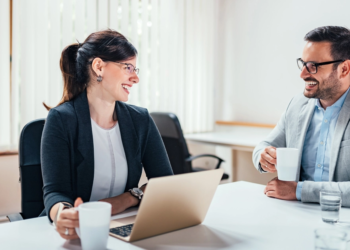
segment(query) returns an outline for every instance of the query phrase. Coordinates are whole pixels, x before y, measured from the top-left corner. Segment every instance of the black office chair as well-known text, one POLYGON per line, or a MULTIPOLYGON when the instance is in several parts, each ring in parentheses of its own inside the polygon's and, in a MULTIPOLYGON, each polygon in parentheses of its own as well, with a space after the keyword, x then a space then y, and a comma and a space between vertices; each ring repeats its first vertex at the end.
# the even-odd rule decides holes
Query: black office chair
MULTIPOLYGON (((208 154, 204 154, 193 156, 191 156, 188 150, 186 142, 178 119, 176 115, 172 113, 160 112, 153 112, 149 114, 151 115, 160 133, 162 138, 170 161, 174 174, 178 174, 201 171, 208 170, 203 168, 197 167, 192 167, 192 161, 198 158, 205 157, 210 157, 218 159, 218 162, 215 169, 218 169, 224 160, 214 155, 208 154)), ((222 180, 228 179, 230 177, 224 172, 222 180)))
POLYGON ((38 217, 44 208, 43 195, 43 181, 42 179, 40 150, 41 144, 41 138, 44 125, 46 119, 39 119, 28 123, 22 130, 19 143, 19 163, 20 171, 21 193, 21 214, 12 214, 7 216, 10 221, 14 221, 38 217))

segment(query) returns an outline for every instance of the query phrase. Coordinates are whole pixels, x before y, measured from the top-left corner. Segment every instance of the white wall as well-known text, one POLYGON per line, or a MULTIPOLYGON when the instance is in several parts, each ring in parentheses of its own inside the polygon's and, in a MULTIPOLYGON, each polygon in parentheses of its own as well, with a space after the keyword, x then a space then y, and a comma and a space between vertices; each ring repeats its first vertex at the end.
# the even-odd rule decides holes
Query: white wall
POLYGON ((293 96, 303 91, 304 84, 299 76, 300 72, 297 66, 296 61, 301 55, 304 44, 304 39, 305 34, 316 27, 328 25, 338 25, 350 28, 350 20, 349 16, 350 0, 295 0, 291 1, 271 0, 220 0, 218 15, 218 48, 216 62, 216 89, 215 96, 216 104, 215 120, 231 120, 275 124, 293 96))

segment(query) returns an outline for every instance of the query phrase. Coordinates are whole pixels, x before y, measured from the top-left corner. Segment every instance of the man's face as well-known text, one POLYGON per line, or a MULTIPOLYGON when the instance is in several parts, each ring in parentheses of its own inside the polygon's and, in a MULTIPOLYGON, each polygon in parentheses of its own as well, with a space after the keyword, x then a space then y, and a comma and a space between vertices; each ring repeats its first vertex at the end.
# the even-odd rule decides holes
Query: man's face
MULTIPOLYGON (((305 86, 304 95, 309 98, 317 98, 326 101, 330 101, 334 99, 339 97, 339 94, 342 90, 342 83, 338 80, 337 70, 333 70, 333 64, 324 65, 318 66, 317 73, 315 74, 311 74, 307 71, 306 67, 303 67, 300 77, 305 81, 305 86)), ((319 63, 331 61, 340 59, 331 57, 331 44, 328 42, 307 42, 304 48, 301 59, 305 62, 311 61, 314 62, 319 63)))

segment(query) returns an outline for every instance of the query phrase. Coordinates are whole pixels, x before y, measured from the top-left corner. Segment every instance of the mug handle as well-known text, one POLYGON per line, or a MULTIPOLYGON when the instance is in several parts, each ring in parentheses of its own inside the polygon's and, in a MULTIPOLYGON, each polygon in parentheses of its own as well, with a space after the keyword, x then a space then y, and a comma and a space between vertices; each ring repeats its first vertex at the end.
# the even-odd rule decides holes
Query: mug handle
MULTIPOLYGON (((80 239, 81 237, 80 230, 81 229, 76 227, 75 230, 77 234, 79 237, 80 239)), ((79 207, 75 207, 73 208, 77 211, 79 211, 79 207)))

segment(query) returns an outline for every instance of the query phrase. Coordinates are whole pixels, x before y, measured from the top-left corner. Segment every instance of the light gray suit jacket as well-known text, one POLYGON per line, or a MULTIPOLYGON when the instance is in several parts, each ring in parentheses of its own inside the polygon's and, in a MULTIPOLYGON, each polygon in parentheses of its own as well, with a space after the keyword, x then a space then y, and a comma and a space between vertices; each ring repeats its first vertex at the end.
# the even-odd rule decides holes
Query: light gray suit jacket
MULTIPOLYGON (((337 190, 342 192, 342 205, 350 208, 350 127, 348 126, 350 117, 350 94, 348 94, 339 115, 334 132, 329 165, 329 179, 332 182, 322 182, 304 181, 301 196, 301 202, 319 202, 319 194, 321 189, 337 190)), ((261 153, 267 146, 282 147, 298 148, 299 152, 298 167, 299 165, 298 173, 295 181, 299 181, 300 177, 301 160, 301 156, 307 131, 315 108, 315 99, 306 98, 303 94, 299 94, 292 99, 277 125, 265 140, 259 143, 254 150, 253 155, 253 162, 256 168, 262 173, 263 171, 259 163, 261 153)))

